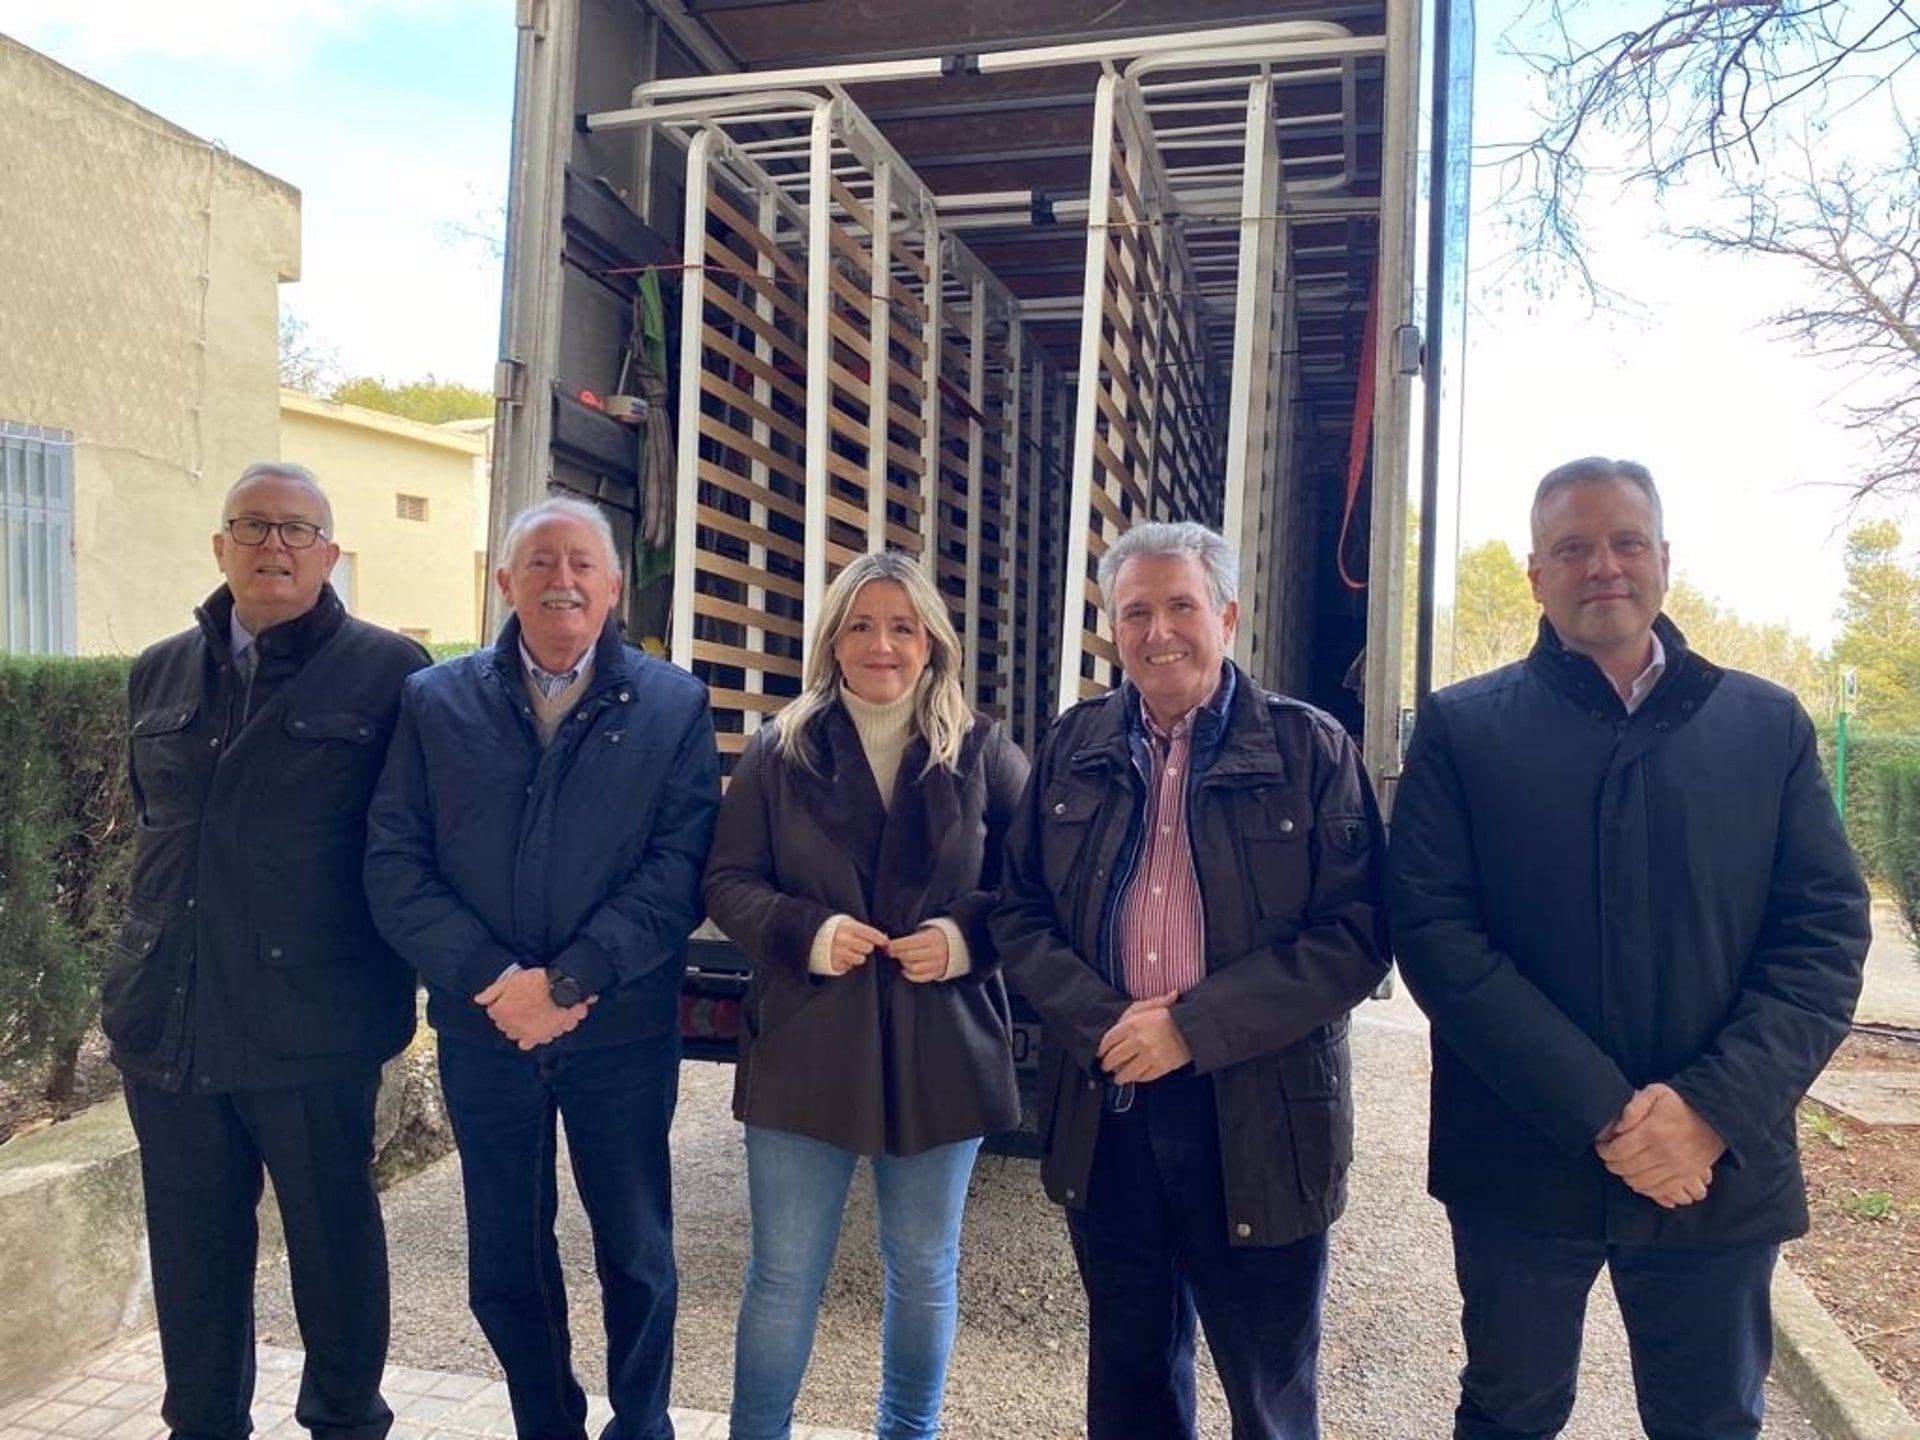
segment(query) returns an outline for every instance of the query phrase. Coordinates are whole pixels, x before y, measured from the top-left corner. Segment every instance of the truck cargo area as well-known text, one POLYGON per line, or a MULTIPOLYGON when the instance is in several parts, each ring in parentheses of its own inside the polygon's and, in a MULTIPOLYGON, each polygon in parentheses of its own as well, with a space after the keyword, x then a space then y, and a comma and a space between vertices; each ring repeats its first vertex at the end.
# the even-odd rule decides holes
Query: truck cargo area
MULTIPOLYGON (((1093 568, 1114 538, 1140 519, 1197 519, 1224 530, 1243 558, 1238 658, 1262 682, 1321 704, 1359 733, 1376 777, 1394 769, 1401 694, 1410 402, 1421 359, 1412 311, 1418 4, 1250 0, 968 0, 523 0, 494 481, 495 540, 512 512, 557 485, 600 500, 635 551, 626 623, 709 684, 725 762, 801 685, 813 613, 837 566, 870 547, 913 552, 936 578, 964 643, 972 698, 1029 746, 1059 709, 1119 678, 1093 568), (630 391, 650 341, 666 370, 645 424, 672 426, 672 467, 599 398, 630 391)), ((694 984, 686 1030, 725 1040, 724 986, 694 984)))

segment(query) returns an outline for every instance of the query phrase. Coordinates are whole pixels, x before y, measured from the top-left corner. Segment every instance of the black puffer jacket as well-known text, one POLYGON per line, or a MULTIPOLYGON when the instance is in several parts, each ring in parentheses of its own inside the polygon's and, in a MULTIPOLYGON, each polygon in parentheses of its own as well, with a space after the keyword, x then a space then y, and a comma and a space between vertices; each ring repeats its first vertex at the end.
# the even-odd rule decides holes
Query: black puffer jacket
POLYGON ((373 928, 361 880, 368 803, 381 770, 405 677, 430 661, 418 643, 347 616, 330 586, 306 614, 257 635, 258 664, 250 687, 239 682, 230 657, 231 594, 223 586, 196 612, 198 626, 147 649, 134 663, 130 681, 130 773, 139 824, 126 921, 107 961, 101 1020, 121 1069, 152 1084, 204 1094, 320 1082, 380 1062, 406 1044, 414 1025, 413 977, 373 928))
MULTIPOLYGON (((1204 906, 1207 975, 1171 1009, 1199 1071, 1214 1080, 1228 1211, 1222 1222, 1233 1245, 1280 1245, 1327 1228, 1344 1208, 1353 1134, 1347 1014, 1382 978, 1388 966, 1379 903, 1383 842, 1375 802, 1352 742, 1331 718, 1298 701, 1264 692, 1237 669, 1225 721, 1201 712, 1189 795, 1192 848, 1204 906)), ((1097 1043, 1131 1003, 1108 979, 1107 937, 1116 896, 1137 851, 1145 788, 1131 751, 1140 697, 1129 685, 1063 713, 1045 739, 1010 837, 1003 901, 991 925, 1008 976, 1045 1021, 1040 1107, 1044 1183, 1052 1199, 1083 1208, 1103 1109, 1097 1043)))
POLYGON ((1390 890, 1395 949, 1411 989, 1434 1022, 1430 1187, 1434 1196, 1550 1233, 1671 1244, 1773 1242, 1802 1232, 1808 1222, 1792 1117, 1795 1105, 1846 1031, 1859 988, 1869 926, 1868 900, 1817 760, 1812 724, 1789 692, 1748 675, 1719 669, 1689 651, 1679 630, 1659 620, 1668 666, 1652 694, 1631 716, 1593 662, 1564 648, 1546 623, 1528 660, 1436 693, 1423 708, 1394 808, 1390 890), (1729 1144, 1704 1202, 1667 1212, 1606 1173, 1592 1142, 1638 1086, 1667 1081, 1729 1144))

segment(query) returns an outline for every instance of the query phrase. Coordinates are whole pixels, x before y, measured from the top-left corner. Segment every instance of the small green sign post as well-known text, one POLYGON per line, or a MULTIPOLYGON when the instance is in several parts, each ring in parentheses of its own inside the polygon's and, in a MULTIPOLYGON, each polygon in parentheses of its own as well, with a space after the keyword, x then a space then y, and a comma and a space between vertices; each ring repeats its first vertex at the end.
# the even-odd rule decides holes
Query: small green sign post
POLYGON ((1846 816, 1848 733, 1848 724, 1851 711, 1857 698, 1858 684, 1857 669, 1847 666, 1840 669, 1836 711, 1835 776, 1835 801, 1839 817, 1844 824, 1846 816))

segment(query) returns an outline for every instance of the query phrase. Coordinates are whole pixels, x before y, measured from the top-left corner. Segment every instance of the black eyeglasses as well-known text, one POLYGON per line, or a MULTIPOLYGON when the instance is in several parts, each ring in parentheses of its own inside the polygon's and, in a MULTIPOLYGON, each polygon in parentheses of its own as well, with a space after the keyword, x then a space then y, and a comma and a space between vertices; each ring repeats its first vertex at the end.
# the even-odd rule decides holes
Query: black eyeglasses
POLYGON ((296 520, 275 522, 253 517, 236 517, 225 522, 225 531, 238 543, 251 547, 263 545, 271 532, 278 531, 282 542, 287 549, 298 550, 310 548, 325 535, 320 526, 308 522, 296 520))

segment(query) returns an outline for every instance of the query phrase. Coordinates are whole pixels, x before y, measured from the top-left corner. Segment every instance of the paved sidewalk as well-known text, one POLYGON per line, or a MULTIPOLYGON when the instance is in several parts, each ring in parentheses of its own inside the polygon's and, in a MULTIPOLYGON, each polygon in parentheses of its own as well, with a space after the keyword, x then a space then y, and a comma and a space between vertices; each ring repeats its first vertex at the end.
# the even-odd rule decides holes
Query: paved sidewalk
POLYGON ((1920 961, 1905 934, 1896 909, 1887 902, 1875 903, 1872 917, 1873 939, 1865 969, 1863 991, 1856 1015, 1858 1021, 1904 1026, 1920 1029, 1920 961))
MULTIPOLYGON (((0 1409, 0 1440, 165 1440, 167 1429, 159 1417, 162 1383, 158 1338, 151 1331, 100 1355, 38 1393, 0 1409)), ((473 1437, 512 1437, 514 1433, 504 1381, 389 1365, 382 1389, 397 1418, 393 1432, 410 1440, 469 1440, 473 1437)), ((300 1351, 265 1345, 258 1348, 258 1381, 254 1408, 255 1434, 262 1440, 303 1440, 307 1433, 291 1415, 303 1361, 300 1351)), ((678 1440, 726 1440, 725 1416, 675 1408, 672 1413, 678 1440)), ((855 1432, 795 1426, 795 1440, 866 1440, 855 1432)), ((598 1434, 612 1414, 603 1397, 592 1396, 586 1425, 590 1434, 598 1434)))

